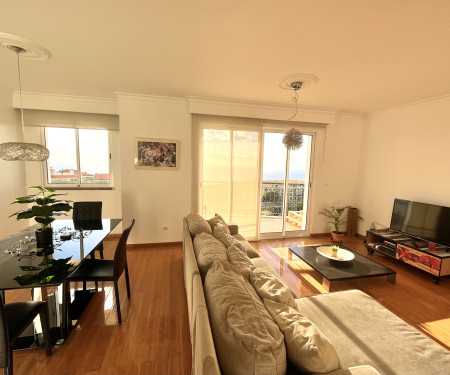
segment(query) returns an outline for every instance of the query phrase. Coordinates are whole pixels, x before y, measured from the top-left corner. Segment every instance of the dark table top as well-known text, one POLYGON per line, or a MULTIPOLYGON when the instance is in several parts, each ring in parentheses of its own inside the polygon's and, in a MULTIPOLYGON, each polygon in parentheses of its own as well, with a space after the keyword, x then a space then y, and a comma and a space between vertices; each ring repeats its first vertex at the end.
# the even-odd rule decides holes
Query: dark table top
POLYGON ((330 259, 320 255, 316 248, 323 245, 318 246, 292 247, 288 248, 291 251, 302 259, 306 263, 323 276, 330 281, 345 280, 368 277, 396 274, 395 271, 376 262, 362 255, 343 246, 338 246, 341 248, 352 252, 356 257, 350 261, 339 261, 330 259))
POLYGON ((57 286, 63 281, 65 277, 73 271, 75 265, 88 256, 123 219, 103 219, 96 221, 80 221, 75 223, 71 220, 55 220, 52 224, 54 235, 53 246, 46 246, 38 245, 34 242, 27 242, 27 237, 35 239, 35 231, 40 225, 34 225, 4 239, 0 240, 0 290, 50 286, 57 286), (21 247, 20 253, 11 254, 7 252, 17 244, 21 247), (61 235, 70 234, 71 238, 67 240, 61 240, 61 235))

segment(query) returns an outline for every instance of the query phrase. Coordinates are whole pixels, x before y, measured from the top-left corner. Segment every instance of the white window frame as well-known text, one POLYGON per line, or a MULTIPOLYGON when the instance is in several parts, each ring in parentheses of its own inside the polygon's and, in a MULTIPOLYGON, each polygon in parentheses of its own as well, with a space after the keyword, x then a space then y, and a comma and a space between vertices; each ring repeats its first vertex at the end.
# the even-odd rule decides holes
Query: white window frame
MULTIPOLYGON (((75 128, 69 127, 75 130, 76 152, 76 159, 78 174, 78 183, 74 184, 53 183, 49 183, 48 178, 49 170, 49 166, 47 161, 45 161, 45 165, 43 169, 43 179, 45 187, 53 188, 63 190, 71 189, 86 190, 94 190, 114 189, 114 184, 112 162, 112 158, 111 131, 108 129, 80 128, 75 128), (108 137, 109 170, 110 181, 109 184, 93 184, 81 183, 80 157, 78 130, 103 130, 107 131, 108 137)), ((47 143, 47 129, 56 128, 64 128, 64 126, 46 126, 42 128, 42 136, 44 140, 45 146, 47 143)))

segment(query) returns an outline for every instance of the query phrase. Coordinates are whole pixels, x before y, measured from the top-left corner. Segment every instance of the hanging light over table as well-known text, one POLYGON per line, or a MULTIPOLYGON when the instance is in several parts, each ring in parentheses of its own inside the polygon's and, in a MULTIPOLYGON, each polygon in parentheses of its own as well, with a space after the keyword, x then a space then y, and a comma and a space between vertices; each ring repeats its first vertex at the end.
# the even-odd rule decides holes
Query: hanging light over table
MULTIPOLYGON (((24 142, 7 142, 0 144, 0 158, 6 161, 44 161, 48 159, 50 153, 46 147, 40 144, 24 142)), ((21 79, 20 70, 20 54, 26 54, 36 59, 36 51, 30 51, 17 45, 13 44, 4 36, 13 37, 13 41, 26 41, 20 38, 0 33, 0 45, 16 53, 17 57, 18 74, 19 82, 19 91, 21 116, 22 134, 24 137, 24 123, 22 99, 21 79)), ((45 55, 47 59, 51 54, 43 48, 37 52, 40 52, 40 56, 45 55)))

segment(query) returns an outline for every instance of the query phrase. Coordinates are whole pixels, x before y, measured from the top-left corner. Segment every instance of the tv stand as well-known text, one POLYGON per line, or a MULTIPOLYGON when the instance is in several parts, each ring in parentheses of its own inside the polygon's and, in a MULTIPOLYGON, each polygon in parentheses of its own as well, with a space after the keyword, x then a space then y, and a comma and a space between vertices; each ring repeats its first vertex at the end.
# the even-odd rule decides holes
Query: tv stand
POLYGON ((429 249, 429 242, 409 235, 397 232, 391 229, 386 229, 382 230, 367 230, 365 244, 368 254, 372 255, 376 252, 392 257, 407 264, 420 269, 432 275, 434 282, 439 285, 440 278, 444 276, 450 275, 450 253, 448 247, 437 244, 435 249, 429 249))

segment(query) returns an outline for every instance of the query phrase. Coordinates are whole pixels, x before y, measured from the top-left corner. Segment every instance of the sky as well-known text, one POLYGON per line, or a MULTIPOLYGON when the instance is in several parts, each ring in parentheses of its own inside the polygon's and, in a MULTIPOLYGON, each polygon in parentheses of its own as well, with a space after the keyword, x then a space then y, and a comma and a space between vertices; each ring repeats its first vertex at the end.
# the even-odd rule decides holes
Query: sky
MULTIPOLYGON (((80 168, 82 172, 87 172, 92 174, 99 173, 109 173, 109 160, 108 135, 107 130, 78 129, 79 136, 80 160, 80 168)), ((67 169, 77 169, 75 129, 69 128, 48 128, 46 136, 46 144, 50 151, 49 165, 56 170, 67 169)))

